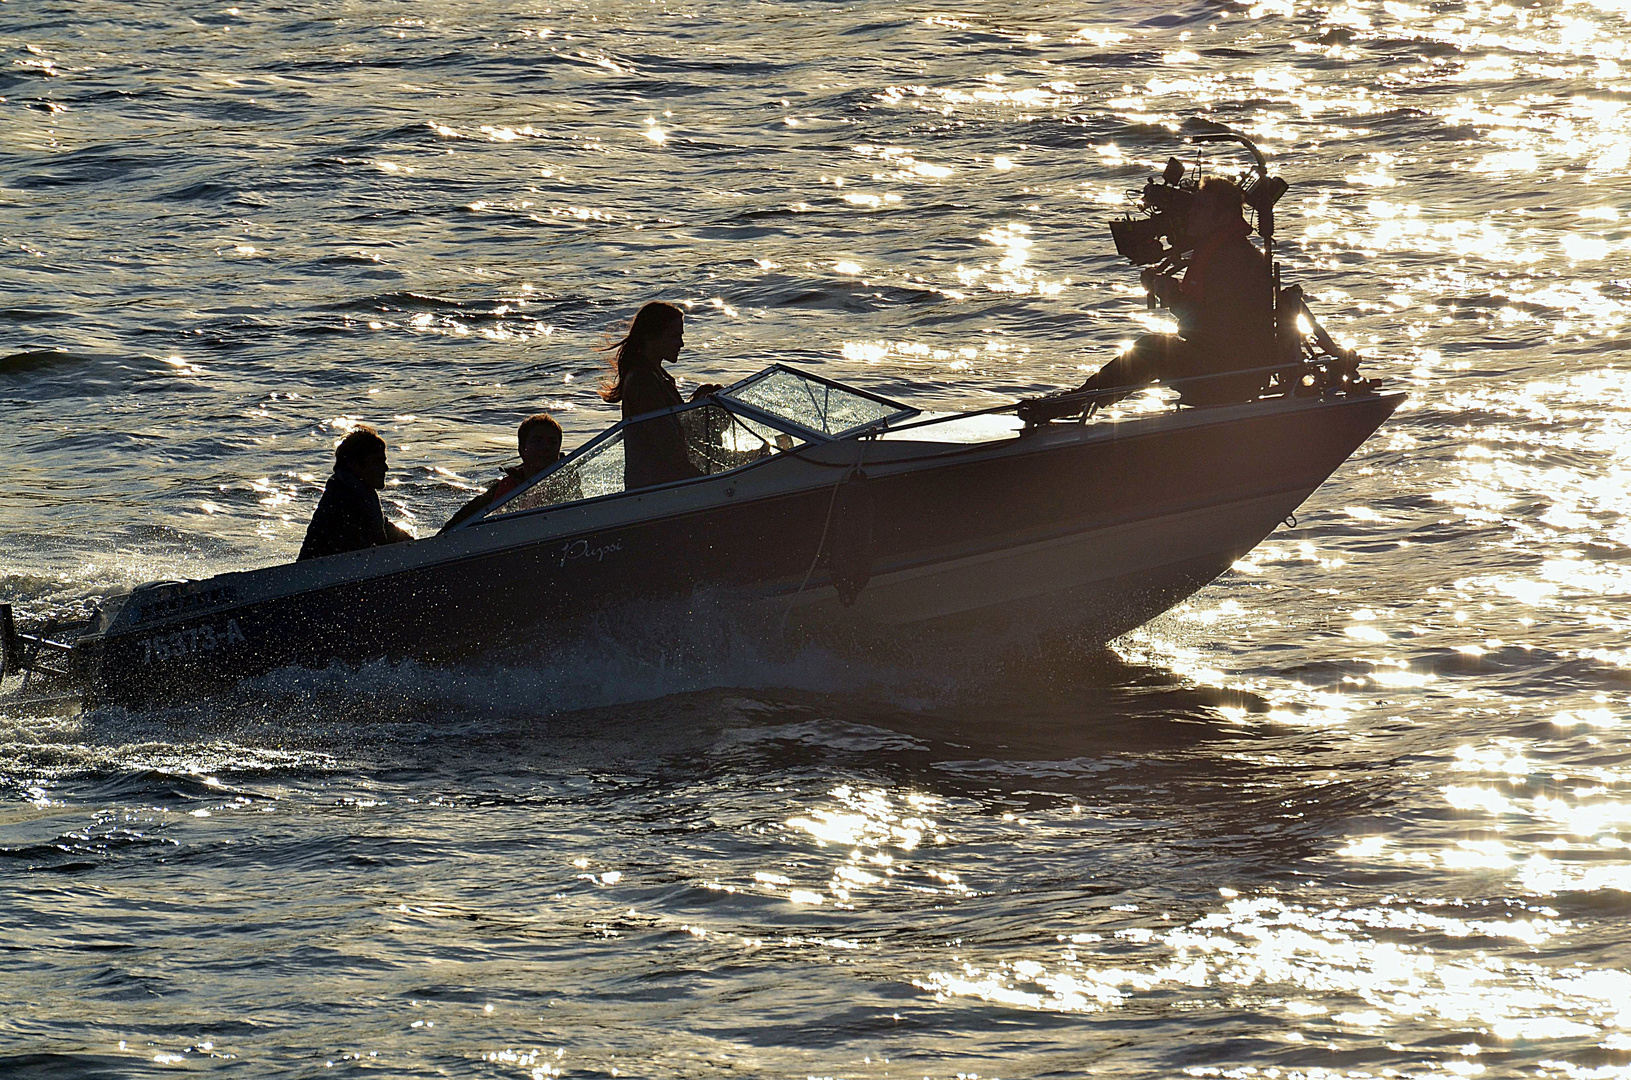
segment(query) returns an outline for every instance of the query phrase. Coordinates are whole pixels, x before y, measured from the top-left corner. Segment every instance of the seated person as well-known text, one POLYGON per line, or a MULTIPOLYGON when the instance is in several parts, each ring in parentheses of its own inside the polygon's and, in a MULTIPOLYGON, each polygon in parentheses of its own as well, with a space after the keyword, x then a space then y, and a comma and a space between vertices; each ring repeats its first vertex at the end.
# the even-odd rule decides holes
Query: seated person
MULTIPOLYGON (((610 403, 620 403, 624 420, 684 404, 674 378, 662 366, 676 360, 683 345, 683 314, 677 306, 662 302, 644 304, 633 320, 626 336, 616 347, 612 362, 615 373, 600 389, 601 398, 610 403)), ((669 416, 629 426, 625 436, 625 488, 630 490, 703 475, 687 454, 685 433, 677 417, 669 416)), ((692 402, 723 388, 717 384, 704 384, 692 392, 692 402)))
MULTIPOLYGON (((1268 374, 1223 378, 1204 378, 1271 365, 1276 355, 1272 274, 1267 259, 1249 239, 1251 228, 1243 216, 1243 197, 1237 184, 1215 176, 1200 183, 1186 228, 1194 253, 1181 280, 1148 267, 1143 273, 1144 287, 1173 312, 1178 322, 1178 335, 1148 334, 1088 379, 1079 390, 1141 386, 1158 380, 1177 383, 1186 404, 1218 404, 1249 400, 1262 390, 1268 374)), ((1117 401, 1126 394, 1101 397, 1101 405, 1117 401)))
POLYGON ((387 469, 386 444, 374 429, 365 425, 356 428, 341 441, 336 450, 336 465, 313 516, 297 560, 300 561, 414 539, 413 535, 385 519, 377 494, 383 487, 387 469))
POLYGON ((562 458, 563 429, 549 414, 539 413, 525 419, 518 428, 518 448, 521 466, 506 468, 502 477, 458 510, 439 531, 444 533, 508 495, 523 483, 562 458))

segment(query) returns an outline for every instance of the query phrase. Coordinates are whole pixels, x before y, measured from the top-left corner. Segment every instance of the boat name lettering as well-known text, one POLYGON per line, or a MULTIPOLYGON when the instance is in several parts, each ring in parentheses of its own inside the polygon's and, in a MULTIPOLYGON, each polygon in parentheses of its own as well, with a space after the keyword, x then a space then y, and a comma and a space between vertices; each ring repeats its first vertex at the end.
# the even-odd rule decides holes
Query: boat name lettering
POLYGON ((622 551, 622 544, 620 540, 611 541, 593 546, 589 540, 580 539, 564 544, 560 551, 559 564, 564 567, 568 562, 583 560, 603 561, 607 555, 622 551))
POLYGON ((221 625, 207 624, 152 636, 143 640, 143 653, 142 662, 146 664, 161 663, 194 655, 203 652, 211 652, 244 644, 247 639, 236 619, 228 619, 221 625))
POLYGON ((178 594, 148 601, 142 604, 137 621, 145 621, 177 615, 221 604, 238 602, 238 590, 231 586, 218 586, 210 589, 178 594))

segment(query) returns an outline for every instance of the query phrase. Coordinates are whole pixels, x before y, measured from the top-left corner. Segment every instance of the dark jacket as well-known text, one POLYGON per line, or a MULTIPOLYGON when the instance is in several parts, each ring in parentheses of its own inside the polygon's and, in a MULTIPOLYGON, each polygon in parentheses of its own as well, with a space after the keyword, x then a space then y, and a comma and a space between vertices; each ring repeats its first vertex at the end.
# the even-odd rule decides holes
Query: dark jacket
POLYGON ((1249 239, 1250 226, 1242 219, 1198 246, 1170 305, 1179 324, 1179 334, 1190 344, 1216 358, 1214 363, 1205 365, 1215 371, 1272 364, 1274 353, 1274 309, 1272 278, 1267 259, 1249 239))
POLYGON ((338 466, 327 482, 323 495, 314 513, 297 561, 301 561, 413 539, 411 535, 385 519, 375 489, 338 466))
MULTIPOLYGON (((669 415, 629 425, 625 433, 625 488, 630 490, 703 475, 689 460, 684 431, 678 416, 669 415)), ((622 414, 625 420, 682 404, 683 400, 673 378, 661 369, 642 368, 629 373, 623 380, 622 414)))
POLYGON ((466 503, 450 518, 439 532, 445 533, 460 523, 475 515, 516 489, 525 478, 523 467, 517 466, 504 469, 504 475, 485 490, 466 503))

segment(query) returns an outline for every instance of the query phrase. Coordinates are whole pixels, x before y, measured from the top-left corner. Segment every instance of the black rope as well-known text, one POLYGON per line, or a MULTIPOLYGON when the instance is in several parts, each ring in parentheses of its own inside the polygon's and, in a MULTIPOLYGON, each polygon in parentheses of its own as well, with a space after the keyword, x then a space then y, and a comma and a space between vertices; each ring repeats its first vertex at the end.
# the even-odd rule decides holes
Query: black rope
POLYGON ((866 446, 863 442, 861 452, 856 461, 848 466, 848 470, 833 486, 815 555, 801 583, 789 599, 781 624, 781 635, 785 643, 787 624, 798 598, 805 591, 819 564, 827 543, 837 498, 844 484, 862 471, 866 446))

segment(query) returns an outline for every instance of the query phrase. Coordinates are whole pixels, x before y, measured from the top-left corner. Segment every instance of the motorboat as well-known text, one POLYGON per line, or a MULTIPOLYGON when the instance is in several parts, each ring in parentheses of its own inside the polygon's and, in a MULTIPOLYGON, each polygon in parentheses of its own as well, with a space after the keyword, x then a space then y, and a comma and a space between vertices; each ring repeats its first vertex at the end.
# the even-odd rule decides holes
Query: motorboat
POLYGON ((436 537, 198 580, 155 582, 107 599, 80 627, 16 627, 8 608, 0 612, 6 663, 66 677, 91 702, 136 702, 198 691, 287 666, 359 665, 374 660, 454 661, 525 641, 551 642, 620 611, 658 612, 678 638, 699 597, 741 614, 745 624, 867 648, 915 635, 985 636, 1014 628, 1104 643, 1165 611, 1219 576, 1293 513, 1391 414, 1402 399, 1358 379, 1312 387, 1334 365, 1308 361, 1282 391, 1232 405, 1087 416, 1094 394, 1061 395, 1021 403, 967 413, 926 414, 908 404, 786 365, 773 365, 700 401, 616 424, 481 514, 436 537))
MULTIPOLYGON (((69 680, 91 702, 134 702, 190 693, 287 667, 316 668, 404 660, 446 663, 505 649, 552 648, 568 635, 612 635, 633 627, 676 641, 695 637, 700 614, 726 612, 749 633, 782 644, 818 639, 860 651, 957 640, 979 644, 1018 634, 1105 643, 1164 612, 1222 574, 1292 514, 1393 412, 1403 398, 1358 375, 1358 359, 1321 331, 1295 287, 1280 289, 1276 270, 1276 346, 1257 369, 1171 383, 1178 400, 1156 408, 1104 407, 1121 393, 1069 391, 968 412, 938 413, 780 363, 692 403, 619 422, 469 520, 431 538, 191 581, 158 581, 106 599, 82 625, 19 625, 0 604, 0 670, 69 680), (1208 377, 1228 380, 1229 393, 1202 393, 1208 377)), ((1185 204, 1196 187, 1176 159, 1144 191, 1145 214, 1115 224, 1117 247, 1136 263, 1176 262, 1185 204)), ((1236 140, 1251 149, 1258 170, 1241 184, 1272 254, 1272 205, 1285 190, 1248 139, 1213 124, 1196 140, 1236 140)))

